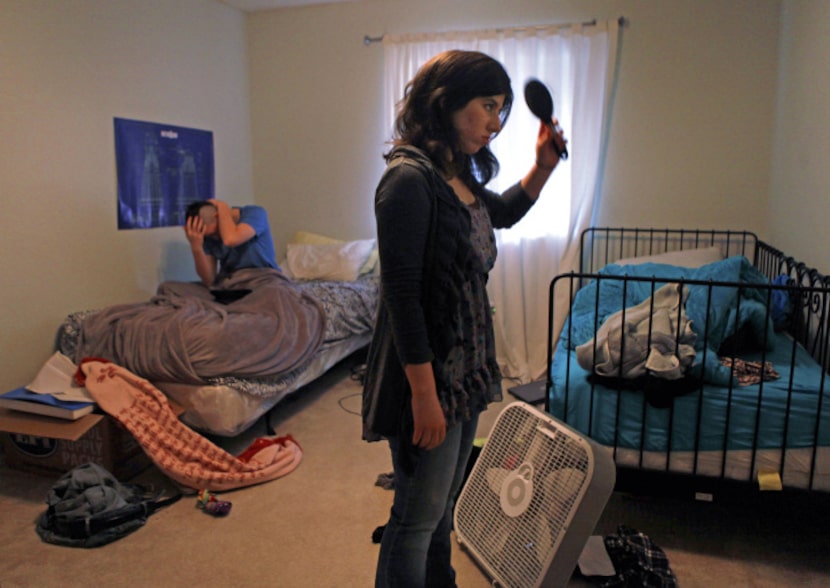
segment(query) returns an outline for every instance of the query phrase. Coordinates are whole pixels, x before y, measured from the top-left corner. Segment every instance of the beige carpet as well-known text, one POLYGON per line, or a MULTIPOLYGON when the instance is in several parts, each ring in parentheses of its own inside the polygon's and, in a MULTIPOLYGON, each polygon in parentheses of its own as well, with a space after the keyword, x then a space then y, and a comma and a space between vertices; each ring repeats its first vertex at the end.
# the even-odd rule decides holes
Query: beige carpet
MULTIPOLYGON (((33 524, 44 508, 44 498, 54 479, 18 472, 0 464, 0 587, 151 586, 338 588, 372 586, 377 547, 371 541, 372 530, 385 521, 393 494, 375 485, 378 475, 391 470, 387 446, 360 441, 360 386, 350 378, 348 362, 304 390, 300 396, 277 407, 272 420, 279 434, 291 433, 304 448, 304 460, 297 470, 280 480, 219 495, 234 504, 229 517, 216 519, 198 509, 192 496, 150 517, 147 525, 126 538, 97 549, 72 549, 41 543, 33 524)), ((613 532, 618 524, 626 524, 647 533, 667 554, 682 588, 826 586, 830 585, 830 558, 824 553, 826 520, 787 520, 774 513, 658 499, 639 499, 615 493, 598 527, 598 535, 613 532)), ((460 588, 486 588, 491 583, 460 547, 454 559, 460 588)), ((228 451, 239 452, 254 438, 265 433, 264 424, 259 422, 247 435, 219 441, 228 451)), ((140 475, 136 481, 164 486, 166 479, 153 468, 140 475)), ((499 406, 490 409, 481 423, 483 437, 498 413, 499 406)), ((575 579, 570 586, 584 585, 584 581, 575 579)))

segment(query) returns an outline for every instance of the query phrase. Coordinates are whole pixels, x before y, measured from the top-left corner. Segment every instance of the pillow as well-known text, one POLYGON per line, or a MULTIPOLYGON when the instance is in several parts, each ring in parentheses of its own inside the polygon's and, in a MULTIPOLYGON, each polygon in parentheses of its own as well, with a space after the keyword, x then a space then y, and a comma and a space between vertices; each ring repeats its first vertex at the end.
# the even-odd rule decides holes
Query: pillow
POLYGON ((290 243, 297 244, 319 245, 336 244, 343 244, 344 241, 318 234, 304 231, 296 231, 290 242, 290 243))
MULTIPOLYGON (((295 244, 319 245, 346 244, 346 241, 333 238, 323 235, 305 231, 296 231, 290 243, 295 244)), ((373 248, 360 270, 358 275, 363 275, 375 271, 379 257, 377 247, 373 248)))
POLYGON ((372 250, 375 246, 375 239, 368 239, 342 243, 320 244, 306 244, 288 243, 287 248, 287 265, 293 277, 300 280, 310 280, 314 279, 338 281, 352 281, 357 279, 363 266, 369 257, 372 250))
POLYGON ((710 263, 723 260, 724 257, 719 247, 714 246, 706 248, 690 249, 671 251, 660 254, 648 256, 625 258, 613 262, 618 265, 638 265, 644 263, 657 263, 678 266, 688 268, 697 268, 710 263))

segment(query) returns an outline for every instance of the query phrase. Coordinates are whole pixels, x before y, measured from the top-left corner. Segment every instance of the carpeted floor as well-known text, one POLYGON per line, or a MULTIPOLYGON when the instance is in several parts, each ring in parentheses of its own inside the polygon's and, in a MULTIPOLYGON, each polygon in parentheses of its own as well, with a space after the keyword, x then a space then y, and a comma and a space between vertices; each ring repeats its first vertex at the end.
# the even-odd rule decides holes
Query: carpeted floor
MULTIPOLYGON (((95 549, 71 549, 42 543, 34 530, 35 519, 45 509, 44 498, 55 479, 12 470, 0 462, 0 544, 4 545, 0 566, 0 587, 155 586, 339 588, 372 586, 377 547, 371 540, 372 531, 386 520, 393 493, 375 484, 378 476, 391 470, 387 447, 383 443, 368 444, 360 440, 360 386, 349 377, 351 364, 347 361, 275 409, 271 420, 279 434, 291 433, 304 448, 304 462, 288 476, 268 483, 219 495, 233 504, 230 515, 217 519, 198 509, 193 495, 152 516, 145 527, 110 545, 95 549)), ((788 518, 785 513, 760 511, 756 508, 614 494, 597 528, 597 534, 610 534, 622 523, 642 531, 664 549, 682 588, 826 586, 830 585, 830 558, 825 553, 825 520, 808 517, 788 518)), ((460 588, 484 588, 492 584, 467 553, 459 547, 454 559, 460 588)), ((213 440, 233 453, 243 450, 254 437, 265 434, 264 423, 260 423, 239 438, 213 440)), ((152 467, 133 480, 174 489, 158 471, 152 467)), ((500 408, 495 405, 482 420, 480 434, 485 436, 500 408)), ((575 577, 568 586, 586 586, 586 581, 575 577)))

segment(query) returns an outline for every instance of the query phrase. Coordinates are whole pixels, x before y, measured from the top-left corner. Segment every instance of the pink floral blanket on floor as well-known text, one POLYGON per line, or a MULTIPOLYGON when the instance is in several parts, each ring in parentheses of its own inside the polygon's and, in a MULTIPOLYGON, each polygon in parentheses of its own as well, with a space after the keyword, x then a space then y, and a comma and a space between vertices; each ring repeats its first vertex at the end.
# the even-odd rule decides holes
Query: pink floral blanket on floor
POLYGON ((290 279, 276 269, 240 269, 217 286, 224 290, 251 290, 248 295, 227 304, 217 302, 209 290, 197 284, 181 282, 166 282, 160 285, 157 294, 148 302, 117 305, 103 309, 84 319, 73 361, 77 364, 86 357, 105 358, 148 380, 200 384, 209 378, 226 376, 247 377, 273 376, 299 368, 309 361, 324 341, 326 318, 321 304, 305 293, 290 279))
POLYGON ((94 360, 86 360, 80 366, 87 389, 101 408, 121 423, 136 439, 143 449, 163 473, 179 484, 197 490, 206 489, 216 491, 228 490, 257 484, 275 479, 294 471, 302 460, 302 448, 290 437, 257 439, 240 457, 235 457, 181 423, 172 410, 164 394, 146 380, 115 364, 94 360))

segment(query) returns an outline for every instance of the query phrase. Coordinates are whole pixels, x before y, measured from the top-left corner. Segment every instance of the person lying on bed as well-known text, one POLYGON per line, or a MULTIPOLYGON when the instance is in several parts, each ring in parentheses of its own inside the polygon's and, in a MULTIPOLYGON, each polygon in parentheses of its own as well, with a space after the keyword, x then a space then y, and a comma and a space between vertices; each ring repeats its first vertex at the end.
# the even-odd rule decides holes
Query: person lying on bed
POLYGON ((268 221, 267 213, 264 208, 253 205, 233 207, 220 200, 211 199, 192 203, 186 210, 185 234, 190 244, 197 273, 204 285, 209 288, 222 278, 239 269, 256 267, 280 269, 275 258, 275 251, 268 221))

